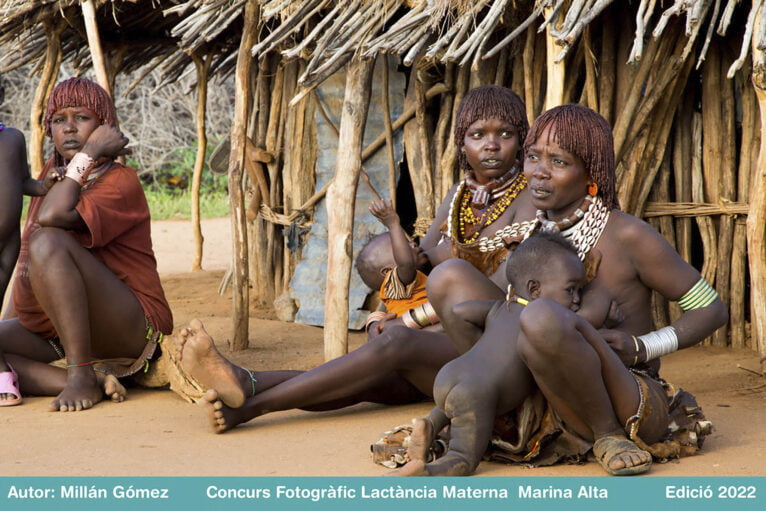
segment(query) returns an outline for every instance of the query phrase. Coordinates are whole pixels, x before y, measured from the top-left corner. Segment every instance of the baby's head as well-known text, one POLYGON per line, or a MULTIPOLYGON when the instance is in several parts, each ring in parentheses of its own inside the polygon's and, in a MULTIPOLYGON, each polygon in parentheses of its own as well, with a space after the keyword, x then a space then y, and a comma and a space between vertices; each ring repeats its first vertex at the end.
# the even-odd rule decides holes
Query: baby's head
POLYGON ((515 292, 522 298, 532 300, 542 297, 551 299, 574 311, 579 309, 581 288, 586 284, 586 271, 574 248, 561 234, 540 232, 535 234, 523 242, 509 255, 506 265, 506 277, 515 292))
MULTIPOLYGON (((390 234, 386 232, 381 234, 374 236, 366 243, 357 256, 355 264, 360 276, 366 285, 372 289, 376 290, 380 288, 387 273, 396 266, 390 234)), ((413 259, 417 268, 421 268, 426 260, 425 256, 417 244, 410 242, 413 259)))

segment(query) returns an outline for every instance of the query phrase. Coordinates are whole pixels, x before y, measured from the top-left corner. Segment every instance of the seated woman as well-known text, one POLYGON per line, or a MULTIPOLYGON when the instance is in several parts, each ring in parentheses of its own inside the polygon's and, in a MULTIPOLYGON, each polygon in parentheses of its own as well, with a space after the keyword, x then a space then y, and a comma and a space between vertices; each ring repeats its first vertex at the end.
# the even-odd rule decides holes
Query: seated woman
POLYGON ((53 140, 55 154, 46 164, 42 175, 60 167, 59 179, 44 196, 32 198, 21 240, 21 247, 13 290, 13 304, 17 317, 0 322, 0 371, 15 371, 22 394, 56 396, 49 406, 52 410, 77 411, 91 407, 106 395, 117 401, 124 399, 124 390, 116 378, 138 372, 153 355, 161 334, 172 332, 172 316, 161 286, 151 245, 149 209, 135 170, 113 161, 114 156, 126 153, 127 138, 116 128, 117 120, 114 104, 108 94, 94 82, 80 78, 73 78, 58 84, 51 93, 44 120, 47 133, 53 140), (59 359, 65 360, 62 368, 48 364, 59 359), (98 359, 113 359, 108 364, 98 359))
MULTIPOLYGON (((295 371, 252 372, 232 365, 220 356, 200 323, 196 320, 181 333, 179 350, 182 366, 205 387, 213 389, 204 397, 215 431, 221 432, 268 412, 296 408, 315 410, 333 409, 365 401, 390 404, 411 402, 432 396, 434 378, 441 367, 458 354, 447 336, 442 333, 404 327, 402 318, 371 325, 370 332, 380 333, 359 349, 302 374, 295 371)), ((503 87, 485 86, 470 90, 461 102, 455 122, 454 142, 459 149, 459 164, 466 174, 466 178, 453 187, 438 210, 435 220, 421 244, 433 266, 454 256, 470 259, 482 276, 495 273, 507 252, 505 243, 487 244, 487 240, 519 218, 529 221, 522 227, 530 229, 534 215, 524 177, 521 173, 522 143, 528 127, 524 105, 515 93, 503 87)))
MULTIPOLYGON (((652 458, 647 449, 662 458, 695 451, 698 444, 692 436, 665 449, 651 444, 668 439, 668 399, 658 374, 660 356, 696 344, 727 322, 726 308, 697 270, 683 260, 657 231, 644 222, 619 210, 615 189, 616 180, 612 133, 607 121, 595 112, 579 105, 564 105, 545 112, 534 122, 524 144, 525 158, 524 169, 542 230, 561 231, 578 250, 581 259, 590 253, 601 258, 597 274, 589 286, 609 296, 618 314, 611 314, 616 323, 598 332, 612 350, 597 350, 575 327, 573 315, 544 301, 531 303, 522 314, 516 352, 528 370, 515 372, 514 385, 509 385, 507 399, 515 401, 517 407, 531 403, 538 412, 538 423, 521 430, 518 420, 507 426, 514 445, 506 457, 534 464, 548 464, 570 457, 580 457, 591 449, 607 472, 618 476, 648 471, 652 458), (681 305, 685 313, 672 324, 653 332, 650 298, 652 290, 681 305), (534 399, 538 391, 544 398, 544 406, 534 399), (545 431, 542 422, 556 426, 545 431)), ((481 295, 483 299, 502 299, 504 291, 463 261, 450 260, 435 268, 428 279, 428 294, 453 342, 467 350, 478 340, 482 332, 453 312, 466 294, 481 295)), ((428 445, 434 431, 423 421, 416 430, 419 445, 428 445)))

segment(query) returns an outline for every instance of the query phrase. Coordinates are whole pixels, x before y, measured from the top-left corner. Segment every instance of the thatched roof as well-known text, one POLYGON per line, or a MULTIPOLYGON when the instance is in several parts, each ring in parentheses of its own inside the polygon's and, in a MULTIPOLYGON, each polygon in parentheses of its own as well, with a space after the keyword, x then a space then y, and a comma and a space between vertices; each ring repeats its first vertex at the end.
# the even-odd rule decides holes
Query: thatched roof
MULTIPOLYGON (((161 65, 164 72, 166 84, 174 81, 193 63, 189 53, 214 51, 216 57, 211 65, 211 73, 225 74, 232 71, 234 63, 225 60, 236 52, 241 32, 241 12, 244 1, 198 1, 181 2, 174 0, 94 0, 101 44, 114 73, 128 73, 148 65, 152 68, 161 65), (193 23, 201 19, 205 25, 201 31, 193 23), (196 14, 196 18, 189 18, 190 13, 196 14), (179 35, 176 30, 185 32, 179 35)), ((0 0, 0 46, 6 50, 0 58, 0 73, 31 63, 39 65, 45 58, 47 43, 46 35, 57 27, 61 29, 62 60, 72 63, 78 72, 92 66, 80 0, 0 0)))
MULTIPOLYGON (((532 25, 542 31, 561 14, 564 22, 551 27, 551 32, 561 47, 557 60, 563 59, 587 26, 611 4, 612 0, 453 0, 270 0, 263 2, 261 15, 264 26, 258 42, 252 49, 253 55, 260 56, 277 49, 287 58, 304 57, 309 61, 300 81, 302 85, 319 83, 340 67, 358 51, 368 57, 380 52, 392 53, 403 57, 404 65, 411 65, 419 56, 431 62, 455 62, 476 67, 480 60, 494 56, 532 25)), ((764 0, 747 1, 731 0, 678 0, 663 10, 656 0, 641 0, 636 13, 636 32, 630 59, 635 62, 641 58, 646 36, 659 37, 672 17, 685 18, 689 52, 701 35, 706 41, 698 56, 699 64, 704 60, 707 46, 713 37, 726 35, 736 10, 748 12, 745 32, 741 44, 740 57, 729 70, 730 77, 740 68, 749 55, 752 32, 757 25, 756 41, 759 49, 766 49, 766 23, 756 23, 756 16, 764 0)), ((766 14, 765 9, 760 16, 762 22, 766 14)))
MULTIPOLYGON (((61 30, 62 59, 73 63, 78 70, 92 66, 81 8, 79 0, 42 0, 33 2, 21 0, 0 0, 0 22, 3 28, 0 38, 0 45, 7 51, 0 59, 0 72, 4 72, 29 63, 38 63, 44 59, 47 45, 46 31, 58 26, 61 30)), ((139 68, 156 57, 176 51, 176 43, 169 36, 171 28, 179 21, 176 17, 164 17, 160 7, 172 3, 166 0, 155 0, 148 2, 121 0, 106 1, 96 0, 95 4, 102 45, 107 54, 122 57, 112 62, 116 72, 129 72, 139 68)))
MULTIPOLYGON (((563 59, 588 25, 614 1, 611 0, 262 0, 259 26, 250 28, 260 33, 251 53, 259 58, 275 50, 287 59, 302 57, 308 61, 299 83, 306 86, 318 83, 343 66, 357 52, 369 57, 381 52, 399 55, 407 66, 422 58, 425 63, 455 63, 476 67, 481 59, 489 58, 508 46, 531 25, 543 30, 561 13, 564 21, 551 29, 561 48, 558 58, 563 59)), ((129 47, 117 64, 119 72, 129 72, 147 64, 161 65, 168 83, 178 78, 192 63, 188 53, 214 53, 210 75, 229 75, 234 69, 246 0, 95 0, 102 41, 108 53, 129 47)), ((640 60, 646 37, 660 37, 668 21, 675 17, 684 18, 689 52, 701 37, 705 42, 698 54, 699 65, 704 59, 707 46, 714 37, 726 35, 736 15, 746 26, 740 45, 740 58, 732 65, 730 76, 749 58, 753 30, 760 50, 766 49, 766 9, 755 20, 764 0, 676 0, 672 3, 642 0, 636 10, 636 30, 631 59, 640 60)), ((45 57, 46 28, 58 22, 67 25, 62 34, 63 59, 82 69, 91 65, 80 9, 81 0, 0 0, 1 45, 9 50, 0 60, 0 73, 45 57)))

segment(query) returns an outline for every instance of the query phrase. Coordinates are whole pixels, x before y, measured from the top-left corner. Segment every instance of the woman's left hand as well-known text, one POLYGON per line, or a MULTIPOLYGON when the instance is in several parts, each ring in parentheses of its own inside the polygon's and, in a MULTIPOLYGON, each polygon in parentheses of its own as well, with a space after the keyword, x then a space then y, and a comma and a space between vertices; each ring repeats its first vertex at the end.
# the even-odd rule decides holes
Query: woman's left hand
POLYGON ((402 320, 397 317, 395 313, 387 313, 385 317, 378 321, 371 324, 368 333, 369 337, 373 338, 379 335, 392 326, 399 325, 403 325, 402 320))
POLYGON ((97 161, 102 157, 113 157, 131 154, 132 150, 126 147, 129 140, 124 134, 115 127, 110 125, 100 125, 91 133, 82 150, 92 158, 97 161))
POLYGON ((622 331, 606 329, 600 329, 599 332, 607 343, 619 357, 626 367, 631 367, 637 362, 643 359, 641 352, 642 343, 638 343, 639 351, 636 350, 636 344, 634 337, 622 331))

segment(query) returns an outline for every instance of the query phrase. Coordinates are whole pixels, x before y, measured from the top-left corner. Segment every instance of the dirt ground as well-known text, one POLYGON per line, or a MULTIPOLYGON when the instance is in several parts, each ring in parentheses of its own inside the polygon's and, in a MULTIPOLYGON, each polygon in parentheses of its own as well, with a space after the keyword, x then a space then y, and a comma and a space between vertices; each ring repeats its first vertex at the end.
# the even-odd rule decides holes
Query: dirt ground
MULTIPOLYGON (((118 404, 107 402, 81 413, 53 413, 45 411, 50 398, 25 398, 24 405, 1 410, 0 421, 5 440, 0 467, 1 476, 380 476, 388 470, 371 462, 369 447, 387 429, 425 414, 432 406, 427 403, 397 407, 364 404, 336 412, 315 413, 295 411, 270 414, 220 436, 211 433, 204 411, 168 391, 130 388, 128 401, 118 404)), ((239 363, 255 369, 308 369, 322 362, 322 329, 277 321, 270 310, 255 311, 250 322, 250 349, 233 355, 225 348, 231 333, 231 294, 218 295, 218 288, 230 260, 229 219, 205 220, 202 231, 206 237, 203 271, 190 273, 192 238, 189 222, 156 222, 152 230, 160 270, 178 329, 195 317, 201 318, 225 354, 239 363)), ((699 455, 652 468, 650 476, 764 476, 766 452, 766 379, 738 367, 758 368, 756 352, 697 347, 667 357, 662 376, 694 393, 716 429, 699 455)), ((605 474, 596 464, 533 469, 482 462, 479 475, 564 476, 600 476, 605 474)), ((352 347, 364 342, 361 334, 352 334, 352 347)))

